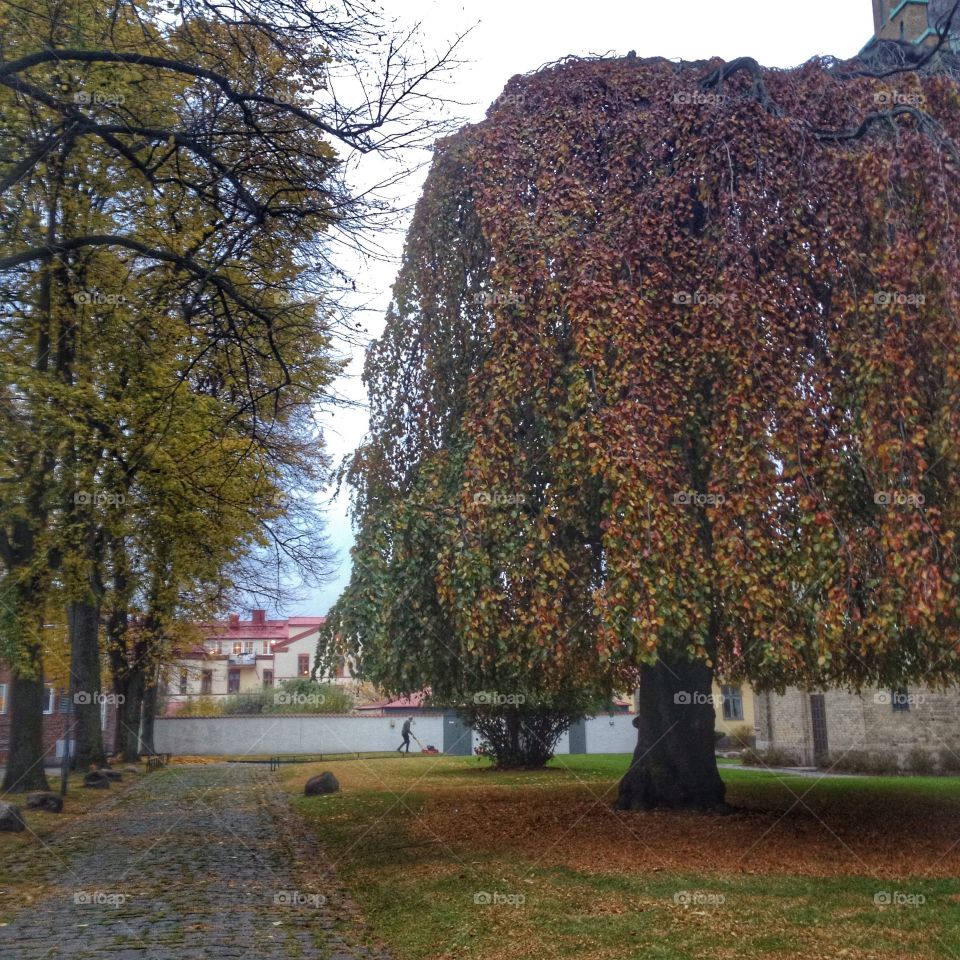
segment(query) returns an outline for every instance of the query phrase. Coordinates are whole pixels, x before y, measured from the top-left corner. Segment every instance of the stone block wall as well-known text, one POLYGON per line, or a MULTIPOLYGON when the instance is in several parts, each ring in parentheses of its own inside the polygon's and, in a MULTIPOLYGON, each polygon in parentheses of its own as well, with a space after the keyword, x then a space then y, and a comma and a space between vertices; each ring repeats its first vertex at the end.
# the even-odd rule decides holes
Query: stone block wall
MULTIPOLYGON (((824 691, 828 747, 831 761, 855 752, 876 754, 896 760, 900 767, 907 768, 914 753, 925 753, 939 768, 960 769, 960 688, 939 692, 924 688, 910 688, 900 694, 889 690, 867 691, 857 694, 842 690, 824 691), (894 709, 894 697, 898 696, 904 709, 894 709)), ((808 692, 793 688, 782 695, 773 693, 757 695, 758 750, 776 749, 792 752, 803 765, 813 765, 813 733, 808 692)))
POLYGON ((876 694, 863 696, 864 737, 868 750, 895 755, 902 767, 907 761, 911 751, 922 751, 937 759, 941 765, 953 769, 960 769, 960 689, 954 688, 943 693, 923 688, 909 688, 901 699, 906 703, 907 710, 894 710, 891 691, 880 691, 876 694))
POLYGON ((783 695, 772 692, 757 694, 757 749, 761 751, 772 749, 781 750, 790 754, 797 763, 804 765, 813 765, 812 727, 810 719, 809 696, 797 688, 788 688, 783 695))
MULTIPOLYGON (((886 12, 881 13, 882 24, 878 34, 880 39, 915 41, 923 35, 929 26, 927 4, 910 2, 900 8, 898 13, 891 20, 886 12)), ((895 0, 881 0, 881 8, 886 5, 896 10, 901 5, 895 0)))

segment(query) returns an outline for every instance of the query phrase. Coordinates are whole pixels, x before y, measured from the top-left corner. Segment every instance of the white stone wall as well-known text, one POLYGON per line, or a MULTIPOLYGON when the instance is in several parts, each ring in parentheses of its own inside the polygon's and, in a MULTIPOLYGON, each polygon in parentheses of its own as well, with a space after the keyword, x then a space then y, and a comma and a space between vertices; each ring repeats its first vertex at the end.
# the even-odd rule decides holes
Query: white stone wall
POLYGON ((613 716, 601 715, 586 720, 586 749, 589 754, 626 753, 633 753, 637 742, 637 732, 632 724, 635 714, 614 714, 613 716))
MULTIPOLYGON (((405 716, 282 716, 269 716, 196 718, 158 718, 155 723, 155 745, 157 752, 183 756, 228 756, 357 752, 375 752, 395 749, 401 742, 400 730, 405 716)), ((614 714, 588 719, 586 723, 587 753, 632 753, 636 743, 636 732, 632 725, 633 714, 614 714)), ((425 746, 431 744, 443 751, 443 717, 439 715, 414 716, 413 732, 425 746)), ((569 754, 569 736, 565 732, 557 743, 557 755, 569 754)), ((471 749, 479 743, 479 736, 474 732, 471 749)), ((410 751, 419 749, 414 740, 410 751)))
MULTIPOLYGON (((170 753, 177 756, 232 756, 364 752, 376 752, 396 749, 401 743, 400 729, 404 718, 349 716, 302 716, 298 715, 207 718, 158 718, 155 722, 155 748, 158 753, 170 753)), ((415 717, 412 732, 426 745, 431 744, 442 750, 443 742, 442 715, 415 717)), ((419 749, 413 740, 411 752, 419 749)))

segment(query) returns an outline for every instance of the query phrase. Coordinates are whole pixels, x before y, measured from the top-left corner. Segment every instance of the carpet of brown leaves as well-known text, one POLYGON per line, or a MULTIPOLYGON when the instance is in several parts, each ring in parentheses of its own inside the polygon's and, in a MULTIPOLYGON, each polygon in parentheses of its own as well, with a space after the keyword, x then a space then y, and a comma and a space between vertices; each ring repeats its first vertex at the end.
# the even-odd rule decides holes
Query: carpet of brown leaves
POLYGON ((613 793, 604 785, 589 784, 532 790, 472 787, 433 794, 415 821, 414 830, 419 836, 459 850, 507 856, 517 852, 533 863, 564 866, 585 872, 626 873, 665 871, 728 874, 831 876, 854 875, 891 879, 911 877, 955 877, 960 875, 960 811, 955 804, 903 794, 893 803, 889 794, 875 798, 862 791, 818 796, 816 781, 795 781, 777 791, 761 809, 752 809, 734 785, 727 797, 739 810, 729 816, 671 812, 625 813, 612 809, 613 793))

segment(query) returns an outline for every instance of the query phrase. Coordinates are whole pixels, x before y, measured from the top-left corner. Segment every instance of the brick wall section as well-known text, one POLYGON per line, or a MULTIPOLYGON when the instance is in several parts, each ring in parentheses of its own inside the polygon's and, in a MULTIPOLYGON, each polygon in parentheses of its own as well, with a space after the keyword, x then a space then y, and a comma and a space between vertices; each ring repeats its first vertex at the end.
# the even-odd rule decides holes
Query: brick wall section
MULTIPOLYGON (((874 15, 876 35, 881 39, 915 41, 929 29, 940 23, 952 7, 953 0, 931 0, 930 4, 920 3, 908 3, 902 7, 893 19, 889 19, 889 12, 901 6, 899 0, 874 0, 874 15)), ((929 37, 926 42, 931 43, 936 41, 929 37)))
MULTIPOLYGON (((955 768, 960 766, 960 688, 939 692, 923 688, 911 688, 907 691, 909 711, 893 710, 888 690, 865 692, 862 696, 839 690, 829 690, 824 693, 829 751, 833 760, 849 751, 867 751, 895 758, 904 767, 912 750, 923 751, 943 765, 955 768)), ((808 765, 813 763, 812 725, 810 717, 809 692, 789 688, 783 696, 774 693, 758 695, 758 703, 764 701, 758 710, 758 749, 780 749, 793 753, 799 762, 808 765)))
POLYGON ((926 30, 928 26, 927 9, 925 5, 915 4, 908 4, 893 20, 886 23, 880 33, 880 39, 898 40, 902 39, 912 42, 920 37, 926 30))
MULTIPOLYGON (((57 759, 57 740, 64 740, 70 718, 68 714, 61 712, 63 697, 67 696, 67 691, 57 688, 54 693, 53 712, 43 716, 43 747, 44 755, 51 763, 57 759)), ((11 733, 10 700, 10 681, 8 672, 0 670, 0 684, 6 684, 6 700, 4 713, 0 713, 0 764, 6 763, 11 733)), ((107 754, 112 754, 115 725, 116 708, 108 703, 106 710, 104 736, 107 754)))
MULTIPOLYGON (((59 714, 44 716, 43 731, 43 743, 44 755, 52 758, 56 756, 56 744, 58 739, 62 739, 64 733, 66 717, 59 714)), ((9 713, 0 716, 0 763, 6 763, 10 739, 11 727, 9 713)))
MULTIPOLYGON (((43 750, 46 757, 55 758, 57 740, 63 739, 66 728, 68 716, 59 712, 59 699, 55 697, 54 713, 43 717, 43 750)), ((8 684, 8 700, 6 712, 0 716, 0 763, 6 762, 11 734, 11 721, 9 709, 9 682, 8 684)))

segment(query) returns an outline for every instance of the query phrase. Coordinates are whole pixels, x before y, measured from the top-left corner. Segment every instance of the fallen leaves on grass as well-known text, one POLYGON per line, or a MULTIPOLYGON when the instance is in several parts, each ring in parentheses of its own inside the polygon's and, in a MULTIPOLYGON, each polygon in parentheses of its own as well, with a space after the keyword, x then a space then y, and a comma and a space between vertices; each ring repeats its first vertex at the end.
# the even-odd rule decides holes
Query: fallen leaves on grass
POLYGON ((808 785, 786 788, 774 809, 744 809, 727 816, 661 811, 628 813, 612 809, 612 795, 583 786, 531 791, 485 788, 446 792, 429 797, 412 827, 417 836, 437 838, 452 848, 497 855, 519 853, 533 863, 565 866, 592 873, 637 873, 696 869, 699 873, 785 874, 815 876, 859 875, 890 879, 905 877, 951 877, 960 874, 960 825, 956 805, 904 797, 902 804, 892 803, 890 796, 876 797, 865 794, 824 798, 803 794, 808 785))

